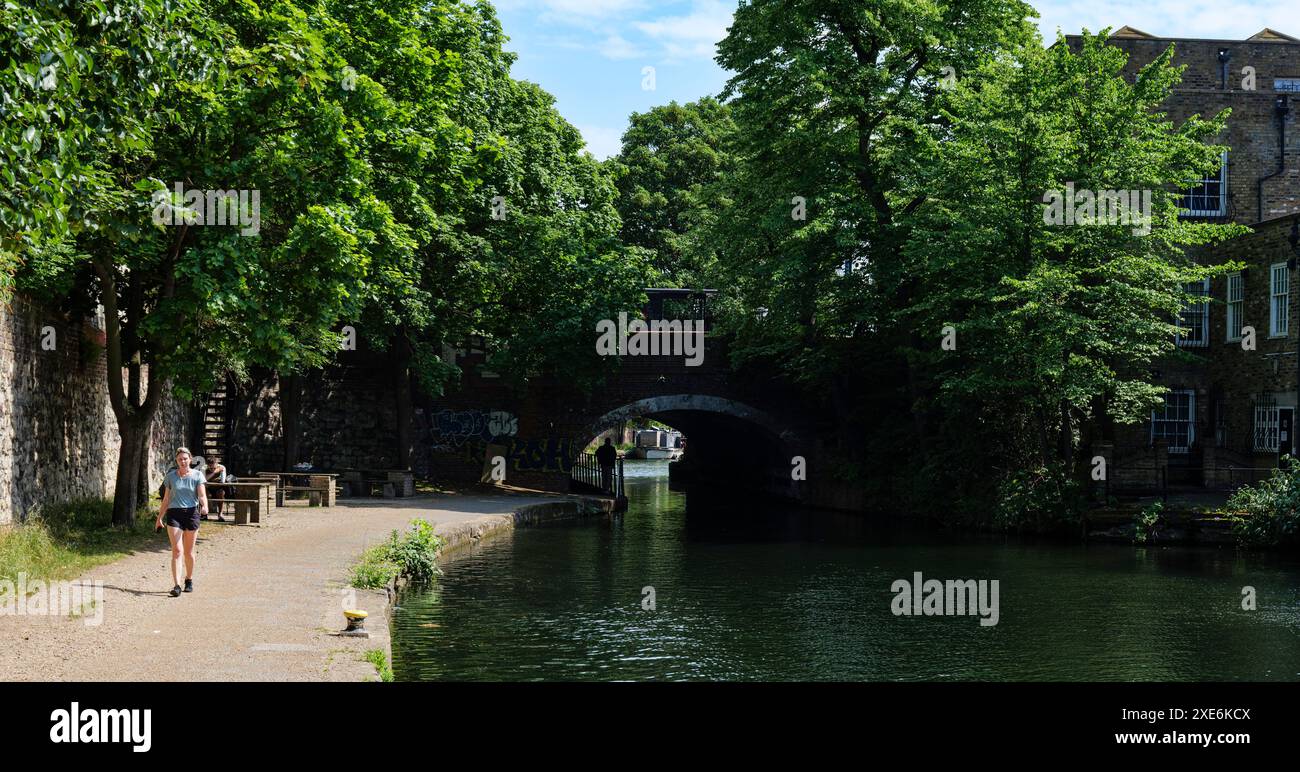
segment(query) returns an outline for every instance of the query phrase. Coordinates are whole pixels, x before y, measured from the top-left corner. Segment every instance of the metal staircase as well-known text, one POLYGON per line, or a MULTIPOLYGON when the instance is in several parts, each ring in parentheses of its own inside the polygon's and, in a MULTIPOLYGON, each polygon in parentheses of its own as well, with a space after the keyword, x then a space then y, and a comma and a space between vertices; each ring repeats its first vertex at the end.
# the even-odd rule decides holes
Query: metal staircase
POLYGON ((211 459, 215 456, 225 459, 227 454, 228 385, 224 380, 219 386, 207 395, 202 414, 202 447, 199 453, 206 459, 211 459))

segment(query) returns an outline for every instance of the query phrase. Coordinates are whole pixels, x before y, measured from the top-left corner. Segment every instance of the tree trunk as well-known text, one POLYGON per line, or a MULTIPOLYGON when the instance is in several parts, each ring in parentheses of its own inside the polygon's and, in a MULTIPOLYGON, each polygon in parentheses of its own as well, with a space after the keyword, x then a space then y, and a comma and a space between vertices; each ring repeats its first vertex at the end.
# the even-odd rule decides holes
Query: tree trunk
POLYGON ((284 439, 284 461, 282 469, 289 470, 299 461, 297 457, 299 452, 299 388, 298 377, 294 375, 281 375, 279 379, 280 391, 281 420, 284 439))
POLYGON ((1068 402, 1063 401, 1059 404, 1060 420, 1060 428, 1058 450, 1058 459, 1066 468, 1067 474, 1072 472, 1072 462, 1074 457, 1073 438, 1073 425, 1068 402))
MULTIPOLYGON (((120 445, 114 490, 113 521, 115 525, 134 526, 136 511, 141 503, 142 478, 152 423, 165 387, 164 381, 145 362, 137 328, 145 313, 140 278, 129 271, 122 275, 116 266, 101 255, 93 255, 92 265, 100 281, 100 301, 104 309, 106 374, 111 407, 118 425, 120 445), (124 319, 119 307, 119 292, 121 279, 126 279, 127 314, 124 319), (142 377, 148 367, 148 387, 141 398, 142 377), (127 382, 122 382, 125 369, 127 382)), ((175 277, 172 266, 186 239, 187 227, 182 227, 163 276, 160 296, 166 300, 174 295, 175 277)))
POLYGON ((149 486, 149 458, 150 432, 147 427, 143 433, 144 441, 141 447, 137 472, 139 504, 147 503, 150 495, 149 486))
POLYGON ((140 496, 141 476, 144 463, 144 450, 147 446, 153 411, 146 414, 142 411, 128 421, 119 421, 119 435, 121 442, 119 450, 114 493, 113 525, 134 526, 136 512, 143 502, 140 496))

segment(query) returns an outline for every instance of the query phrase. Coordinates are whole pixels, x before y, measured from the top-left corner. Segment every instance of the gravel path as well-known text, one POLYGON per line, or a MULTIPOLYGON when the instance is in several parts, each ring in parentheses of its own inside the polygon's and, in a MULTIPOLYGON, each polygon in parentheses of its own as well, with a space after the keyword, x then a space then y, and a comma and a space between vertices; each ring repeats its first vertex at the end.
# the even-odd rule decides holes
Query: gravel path
POLYGON ((333 508, 286 507, 278 509, 259 527, 202 523, 196 553, 195 592, 170 599, 169 546, 161 533, 155 549, 141 551, 85 574, 83 582, 103 581, 102 621, 96 626, 70 616, 0 616, 0 681, 28 680, 115 681, 159 680, 176 681, 353 681, 376 677, 374 667, 362 659, 367 649, 389 650, 386 593, 348 590, 346 571, 362 551, 419 516, 435 524, 437 532, 469 540, 495 529, 513 527, 515 510, 534 503, 564 501, 564 497, 537 495, 445 494, 402 499, 341 501, 333 508), (355 592, 355 605, 369 612, 370 639, 337 636, 344 623, 341 613, 349 592, 355 592))

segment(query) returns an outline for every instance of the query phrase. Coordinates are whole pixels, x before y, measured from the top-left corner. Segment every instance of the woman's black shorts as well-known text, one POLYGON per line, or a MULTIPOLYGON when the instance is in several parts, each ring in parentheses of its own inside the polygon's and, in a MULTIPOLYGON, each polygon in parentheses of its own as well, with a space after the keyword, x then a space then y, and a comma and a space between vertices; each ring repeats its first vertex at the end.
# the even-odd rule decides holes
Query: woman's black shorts
POLYGON ((187 508, 169 508, 164 519, 164 524, 170 527, 177 527, 187 531, 193 531, 198 529, 200 520, 199 507, 189 507, 187 508))

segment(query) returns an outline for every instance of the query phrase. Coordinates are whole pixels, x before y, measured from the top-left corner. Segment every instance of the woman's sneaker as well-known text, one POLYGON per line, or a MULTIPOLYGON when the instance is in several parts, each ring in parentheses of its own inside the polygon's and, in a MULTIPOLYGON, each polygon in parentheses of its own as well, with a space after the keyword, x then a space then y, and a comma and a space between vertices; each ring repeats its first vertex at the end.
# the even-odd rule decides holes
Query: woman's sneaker
POLYGON ((186 579, 185 582, 183 591, 187 593, 193 592, 193 584, 192 579, 186 579))
POLYGON ((169 593, 170 597, 177 597, 181 594, 182 590, 180 585, 175 585, 169 593))

